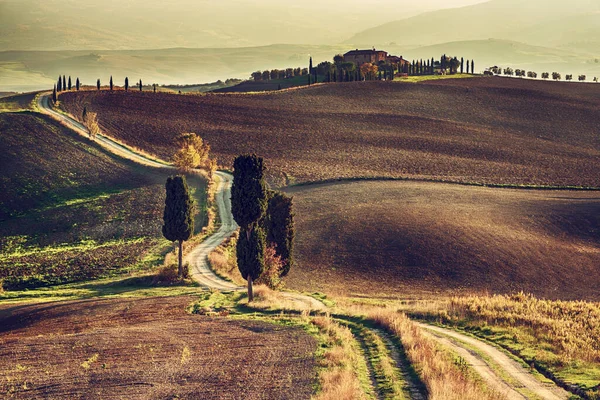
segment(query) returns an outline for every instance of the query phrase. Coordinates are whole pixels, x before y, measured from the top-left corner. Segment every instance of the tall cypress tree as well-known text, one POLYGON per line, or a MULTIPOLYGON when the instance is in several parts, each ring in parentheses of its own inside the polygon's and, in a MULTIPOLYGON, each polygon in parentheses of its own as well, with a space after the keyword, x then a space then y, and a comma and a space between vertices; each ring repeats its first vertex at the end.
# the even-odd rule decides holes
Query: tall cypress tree
POLYGON ((249 301, 253 300, 252 282, 261 275, 263 267, 262 256, 264 249, 260 251, 252 247, 260 245, 261 232, 254 232, 258 228, 258 222, 264 217, 267 207, 267 191, 264 179, 264 169, 263 159, 254 155, 240 155, 234 161, 234 177, 231 192, 232 213, 235 220, 240 227, 240 238, 238 242, 238 267, 248 282, 248 295, 249 301))
POLYGON ((68 90, 71 90, 72 89, 72 85, 71 76, 69 76, 68 81, 68 90))
POLYGON ((63 75, 63 79, 62 84, 63 91, 67 90, 67 81, 65 75, 63 75))
POLYGON ((471 60, 471 73, 473 74, 475 73, 474 68, 474 60, 471 60))
POLYGON ((100 79, 97 79, 97 90, 100 90, 101 84, 100 79))
POLYGON ((193 235, 194 227, 194 203, 189 191, 185 176, 176 176, 167 178, 165 187, 166 191, 165 207, 163 217, 164 224, 162 228, 162 234, 167 240, 174 241, 178 241, 179 250, 178 255, 178 274, 181 279, 184 275, 183 270, 183 255, 182 250, 184 241, 188 240, 193 235))
POLYGON ((54 86, 52 95, 52 99, 55 104, 57 101, 57 88, 55 83, 54 86))
POLYGON ((57 87, 57 91, 60 92, 61 92, 62 88, 62 77, 59 75, 57 87))
POLYGON ((113 79, 111 74, 109 83, 110 87, 110 91, 113 91, 113 79))
POLYGON ((470 64, 469 60, 467 60, 466 65, 466 73, 469 74, 469 70, 470 64))
POLYGON ((463 74, 464 70, 464 59, 465 58, 461 57, 460 66, 460 73, 463 74))
POLYGON ((80 82, 78 76, 76 79, 76 90, 79 91, 80 87, 80 82))
POLYGON ((289 272, 294 263, 293 252, 295 233, 294 216, 292 198, 280 192, 274 192, 269 199, 265 220, 265 224, 267 236, 267 241, 274 244, 276 255, 280 257, 283 265, 280 276, 286 276, 289 272))
POLYGON ((139 85, 139 90, 142 91, 143 91, 143 84, 141 79, 140 78, 139 85))
POLYGON ((128 91, 129 85, 129 81, 127 76, 125 79, 125 83, 124 85, 125 91, 128 91))

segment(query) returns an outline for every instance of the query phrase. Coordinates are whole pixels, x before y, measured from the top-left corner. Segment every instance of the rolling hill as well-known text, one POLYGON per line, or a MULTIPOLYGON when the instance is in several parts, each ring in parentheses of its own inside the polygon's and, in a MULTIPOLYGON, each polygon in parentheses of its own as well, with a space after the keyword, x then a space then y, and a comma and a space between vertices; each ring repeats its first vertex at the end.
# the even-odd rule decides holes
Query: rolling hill
POLYGON ((70 0, 2 0, 0 4, 0 50, 91 50, 156 49, 176 47, 237 47, 262 46, 277 43, 308 44, 335 44, 356 32, 357 27, 373 26, 384 21, 406 17, 428 10, 459 5, 472 4, 482 0, 429 0, 418 2, 407 2, 400 7, 397 1, 385 0, 373 0, 369 2, 333 0, 326 2, 315 0, 289 0, 284 3, 274 0, 255 1, 245 0, 210 1, 180 0, 166 4, 157 0, 87 0, 83 2, 70 0))
POLYGON ((476 71, 482 71, 486 68, 494 66, 518 68, 537 72, 539 76, 543 72, 558 72, 563 75, 572 74, 576 76, 585 73, 590 81, 595 76, 600 77, 600 62, 593 56, 578 53, 574 51, 526 44, 509 40, 486 39, 484 40, 474 40, 451 42, 409 49, 392 46, 386 47, 392 52, 399 54, 410 60, 429 59, 434 56, 446 54, 469 60, 475 60, 476 71))
POLYGON ((475 78, 432 81, 417 84, 393 82, 360 82, 323 85, 259 95, 237 94, 180 95, 157 93, 91 91, 63 93, 60 97, 62 106, 74 115, 80 115, 84 106, 98 113, 101 125, 111 134, 129 144, 169 160, 174 151, 174 137, 183 132, 197 132, 209 143, 220 164, 229 168, 235 156, 242 153, 254 152, 266 158, 271 182, 277 185, 344 177, 421 178, 492 184, 514 184, 600 186, 600 140, 597 122, 600 118, 600 86, 589 84, 558 83, 505 78, 475 78))
POLYGON ((297 217, 297 266, 286 282, 293 289, 372 297, 399 297, 457 293, 510 293, 521 290, 550 298, 598 300, 596 271, 600 258, 600 229, 598 192, 488 188, 422 181, 427 180, 504 185, 519 184, 599 187, 600 147, 598 132, 600 86, 501 78, 443 79, 421 83, 375 82, 322 85, 267 94, 216 94, 199 96, 140 93, 81 92, 61 94, 62 107, 78 116, 83 104, 98 113, 104 129, 126 142, 167 158, 172 151, 174 135, 193 130, 206 139, 222 165, 229 168, 236 154, 254 152, 265 157, 270 183, 280 185, 343 178, 358 178, 357 182, 294 185, 284 189, 295 197, 297 217), (398 178, 408 178, 414 181, 393 181, 398 178), (366 176, 376 181, 361 181, 366 176))
MULTIPOLYGON (((0 144, 3 150, 0 155, 0 165, 2 169, 0 201, 0 280, 5 288, 23 288, 85 280, 151 267, 163 261, 159 254, 171 247, 161 236, 162 211, 164 207, 164 183, 168 173, 141 167, 111 154, 91 142, 85 142, 74 133, 48 117, 29 112, 0 113, 0 144)), ((200 212, 196 222, 198 231, 205 225, 206 216, 200 212)), ((202 179, 194 179, 192 184, 202 188, 207 185, 202 179)), ((204 190, 197 190, 197 201, 204 203, 204 190)))
POLYGON ((132 83, 140 79, 145 83, 176 84, 186 84, 238 78, 247 79, 251 73, 257 70, 294 67, 307 67, 311 54, 315 63, 326 60, 331 60, 336 53, 343 52, 346 46, 276 45, 259 47, 235 48, 176 48, 157 50, 115 50, 71 51, 12 51, 0 52, 0 91, 31 91, 51 88, 60 74, 80 78, 84 84, 95 85, 98 78, 106 85, 112 75, 116 85, 122 85, 126 75, 132 83))
POLYGON ((435 11, 388 23, 362 31, 346 41, 348 43, 380 46, 391 42, 415 47, 449 42, 486 39, 490 38, 516 40, 530 44, 553 47, 571 48, 575 43, 578 49, 583 49, 589 52, 595 52, 600 24, 600 4, 593 0, 576 0, 569 2, 549 2, 541 0, 535 0, 524 2, 517 0, 492 0, 487 2, 459 8, 435 11))
POLYGON ((469 293, 512 293, 521 291, 545 298, 599 300, 600 230, 600 197, 598 192, 535 191, 468 187, 459 185, 419 182, 349 182, 287 188, 286 193, 293 195, 296 209, 297 231, 296 245, 298 268, 292 269, 286 283, 289 288, 312 291, 317 290, 346 296, 406 298, 411 296, 454 295, 469 293))

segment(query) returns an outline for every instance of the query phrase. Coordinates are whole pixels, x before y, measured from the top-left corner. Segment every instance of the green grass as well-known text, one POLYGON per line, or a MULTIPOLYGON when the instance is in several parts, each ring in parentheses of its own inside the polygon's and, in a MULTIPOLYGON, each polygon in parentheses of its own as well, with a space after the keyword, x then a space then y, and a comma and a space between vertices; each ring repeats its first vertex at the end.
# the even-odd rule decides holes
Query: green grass
POLYGON ((145 274, 139 274, 125 277, 121 276, 87 282, 83 282, 19 291, 10 291, 0 292, 0 305, 16 303, 34 303, 95 298, 149 297, 164 296, 199 295, 206 290, 194 284, 183 284, 176 286, 152 286, 153 275, 145 274))
POLYGON ((398 77, 393 80, 396 81, 403 82, 418 83, 428 81, 437 80, 454 79, 458 79, 478 77, 477 75, 466 74, 462 74, 458 73, 453 75, 426 75, 418 76, 398 77))

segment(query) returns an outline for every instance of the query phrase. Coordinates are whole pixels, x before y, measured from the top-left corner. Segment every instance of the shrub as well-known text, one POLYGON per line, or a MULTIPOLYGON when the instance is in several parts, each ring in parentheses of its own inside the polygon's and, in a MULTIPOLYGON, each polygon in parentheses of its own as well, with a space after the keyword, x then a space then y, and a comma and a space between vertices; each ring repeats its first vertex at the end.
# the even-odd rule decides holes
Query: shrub
POLYGON ((255 283, 265 285, 272 289, 278 289, 282 287, 283 283, 280 278, 283 267, 283 262, 280 257, 276 255, 275 249, 271 244, 265 248, 264 255, 264 259, 265 267, 262 273, 255 283))
POLYGON ((181 280, 179 277, 177 264, 169 264, 161 268, 156 275, 153 281, 153 284, 176 284, 181 283, 185 280, 190 278, 189 264, 187 262, 183 267, 183 277, 181 280))

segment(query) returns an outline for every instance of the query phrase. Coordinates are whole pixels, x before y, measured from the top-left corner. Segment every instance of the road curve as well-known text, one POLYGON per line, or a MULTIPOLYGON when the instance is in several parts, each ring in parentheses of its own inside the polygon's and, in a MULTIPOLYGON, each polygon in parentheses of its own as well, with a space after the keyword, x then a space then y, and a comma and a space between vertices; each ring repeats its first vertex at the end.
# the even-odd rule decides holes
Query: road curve
POLYGON ((215 200, 218 208, 218 213, 221 219, 221 225, 218 231, 206 239, 185 257, 185 262, 190 263, 190 271, 193 279, 205 287, 224 291, 243 290, 245 288, 236 285, 217 276, 210 267, 208 260, 208 255, 218 246, 235 232, 239 228, 234 220, 231 211, 231 195, 232 175, 221 171, 215 173, 219 179, 218 185, 215 196, 215 200))
MULTIPOLYGON (((125 147, 109 137, 103 134, 97 134, 94 141, 111 152, 125 158, 147 166, 159 168, 171 169, 175 169, 172 165, 154 160, 125 147)), ((86 127, 70 116, 59 112, 53 109, 50 105, 50 100, 51 92, 40 93, 37 99, 37 105, 41 113, 48 115, 84 137, 89 138, 89 132, 86 127)))
MULTIPOLYGON (((215 194, 221 225, 218 231, 206 239, 189 253, 185 258, 185 262, 190 263, 192 278, 205 288, 215 289, 223 291, 245 290, 245 288, 223 279, 213 272, 208 262, 208 255, 236 231, 238 226, 234 220, 231 210, 231 196, 232 174, 219 171, 215 173, 220 180, 215 194)), ((107 135, 100 133, 96 135, 95 141, 107 150, 120 156, 141 164, 152 167, 175 170, 174 166, 147 157, 118 143, 107 135)), ((87 128, 70 116, 59 112, 53 109, 50 104, 51 92, 43 92, 37 97, 37 106, 41 112, 52 117, 84 137, 89 138, 89 133, 87 128)), ((326 309, 325 305, 317 299, 301 294, 282 292, 283 297, 300 307, 305 307, 315 310, 322 310, 326 309)))
POLYGON ((491 345, 470 336, 449 329, 417 322, 419 327, 429 331, 436 340, 456 351, 486 382, 488 386, 503 394, 509 399, 519 399, 540 398, 546 400, 561 400, 569 398, 569 393, 554 384, 544 384, 534 377, 527 369, 498 349, 491 345), (505 377, 501 377, 489 364, 482 355, 491 359, 497 368, 501 369, 511 382, 506 382, 505 377), (535 397, 529 396, 528 393, 532 393, 535 397))

